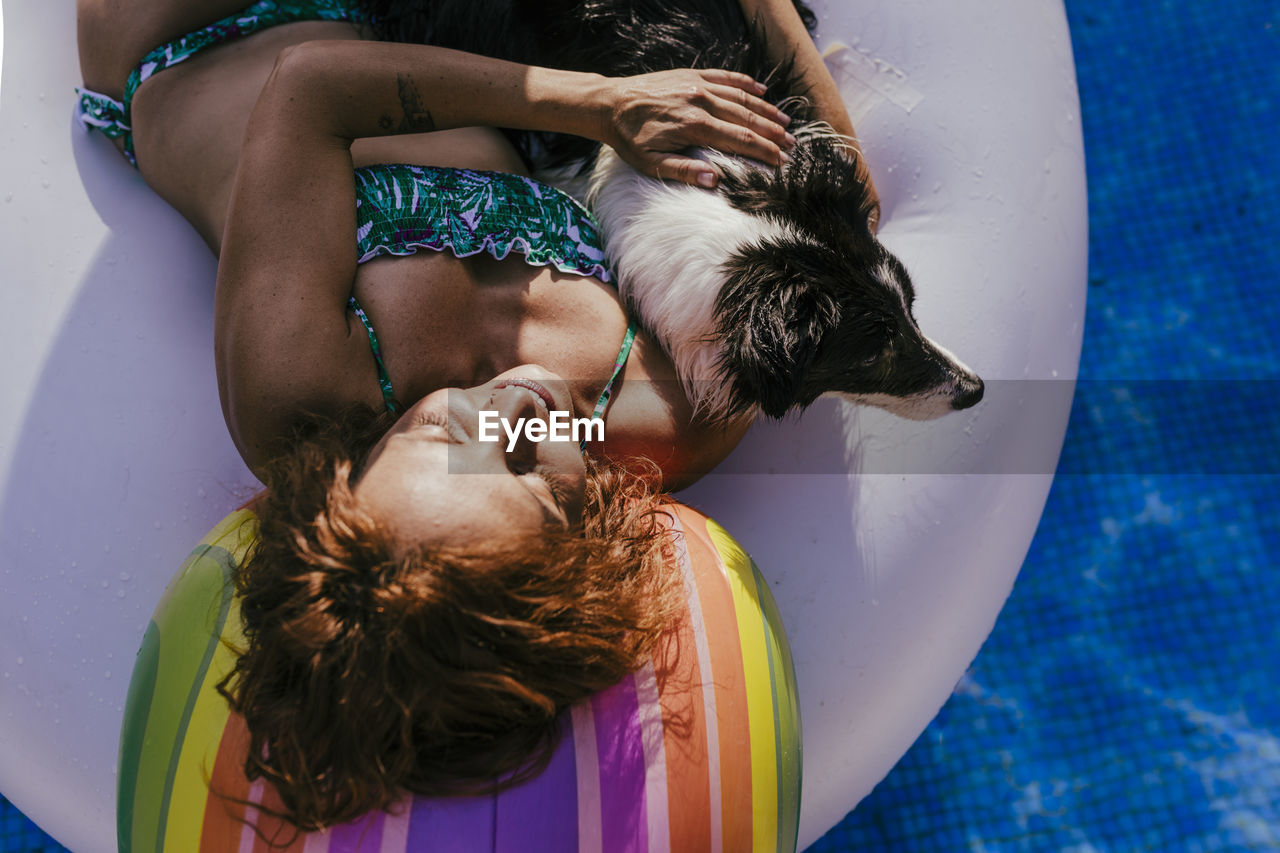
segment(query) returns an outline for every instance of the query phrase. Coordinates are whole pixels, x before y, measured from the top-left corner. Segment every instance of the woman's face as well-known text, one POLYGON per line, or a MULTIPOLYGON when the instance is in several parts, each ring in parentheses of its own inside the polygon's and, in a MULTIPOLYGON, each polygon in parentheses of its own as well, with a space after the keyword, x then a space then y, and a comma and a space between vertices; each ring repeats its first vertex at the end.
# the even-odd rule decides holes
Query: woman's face
POLYGON ((538 365, 527 365, 513 369, 480 386, 467 389, 443 389, 426 396, 408 409, 373 449, 355 491, 356 500, 389 527, 402 545, 466 547, 481 545, 517 545, 547 528, 569 528, 581 523, 587 470, 576 441, 531 441, 522 429, 508 453, 509 437, 500 425, 496 430, 498 441, 480 441, 480 411, 494 412, 514 427, 520 418, 548 419, 548 409, 573 411, 568 383, 538 365))

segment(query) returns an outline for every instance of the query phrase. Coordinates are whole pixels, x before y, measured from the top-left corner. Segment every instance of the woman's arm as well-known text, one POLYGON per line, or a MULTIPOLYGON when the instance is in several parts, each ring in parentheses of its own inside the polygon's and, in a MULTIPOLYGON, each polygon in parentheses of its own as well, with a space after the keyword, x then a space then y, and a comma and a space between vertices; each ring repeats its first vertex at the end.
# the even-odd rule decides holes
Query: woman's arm
POLYGON ((859 172, 876 202, 871 224, 873 232, 877 228, 880 213, 878 197, 849 116, 837 86, 791 0, 739 0, 748 21, 755 20, 762 26, 768 39, 771 58, 778 63, 794 56, 795 70, 809 89, 809 96, 818 117, 851 140, 859 155, 859 172))
POLYGON ((653 176, 696 183, 698 175, 711 169, 706 163, 675 153, 688 147, 708 146, 777 164, 792 141, 786 132, 787 115, 759 97, 765 87, 744 74, 712 69, 682 69, 622 78, 526 66, 441 48, 374 42, 309 42, 290 49, 276 76, 299 86, 304 94, 320 96, 308 116, 331 134, 346 139, 471 126, 499 126, 574 134, 610 144, 628 163, 653 176))
POLYGON ((787 140, 779 111, 758 98, 754 80, 731 72, 680 70, 617 80, 594 75, 530 67, 434 47, 357 41, 308 42, 283 52, 249 119, 223 241, 215 302, 215 349, 224 413, 236 444, 252 466, 264 458, 272 437, 282 435, 299 409, 332 410, 357 399, 376 403, 358 351, 367 345, 362 332, 351 327, 346 309, 356 270, 354 183, 350 146, 355 138, 471 126, 503 126, 574 133, 613 144, 623 157, 649 173, 695 182, 707 167, 702 162, 667 152, 697 145, 718 146, 776 163, 787 140))

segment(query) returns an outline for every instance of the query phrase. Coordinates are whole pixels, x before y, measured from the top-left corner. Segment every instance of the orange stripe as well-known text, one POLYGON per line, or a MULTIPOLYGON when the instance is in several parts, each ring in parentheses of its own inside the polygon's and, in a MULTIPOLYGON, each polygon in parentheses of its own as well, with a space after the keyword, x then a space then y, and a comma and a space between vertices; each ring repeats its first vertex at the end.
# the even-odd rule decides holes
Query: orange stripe
POLYGON ((686 515, 683 519, 687 547, 694 568, 706 631, 714 685, 719 740, 723 851, 743 851, 752 849, 753 827, 751 749, 746 687, 735 607, 728 582, 719 569, 719 561, 705 529, 705 523, 695 524, 686 515))
MULTIPOLYGON (((201 836, 200 853, 225 853, 238 850, 245 827, 245 805, 231 800, 251 800, 251 783, 244 777, 243 767, 249 744, 249 736, 246 724, 240 715, 231 713, 220 740, 211 778, 201 836)), ((254 822, 261 831, 253 841, 253 853, 301 853, 306 837, 279 819, 255 810, 254 822), (288 846, 271 847, 265 839, 293 840, 288 846)), ((261 803, 268 808, 281 810, 281 803, 272 786, 266 784, 261 803)))
MULTIPOLYGON (((253 853, 302 853, 306 842, 307 834, 299 831, 295 827, 281 819, 259 810, 257 820, 257 825, 260 831, 256 836, 253 847, 253 853), (285 846, 281 846, 285 840, 291 842, 285 846)), ((266 783, 261 801, 264 808, 278 812, 283 811, 284 807, 273 785, 266 783)))
POLYGON ((250 786, 243 773, 243 762, 247 752, 249 736, 243 718, 238 714, 230 714, 224 727, 219 744, 210 781, 210 790, 206 801, 199 853, 223 853, 237 849, 244 818, 244 806, 227 798, 239 800, 247 799, 250 786))
POLYGON ((668 813, 672 851, 709 851, 711 843, 710 804, 710 776, 707 766, 706 722, 701 689, 702 678, 698 662, 697 648, 689 607, 675 623, 655 662, 663 719, 664 741, 667 769, 668 813))

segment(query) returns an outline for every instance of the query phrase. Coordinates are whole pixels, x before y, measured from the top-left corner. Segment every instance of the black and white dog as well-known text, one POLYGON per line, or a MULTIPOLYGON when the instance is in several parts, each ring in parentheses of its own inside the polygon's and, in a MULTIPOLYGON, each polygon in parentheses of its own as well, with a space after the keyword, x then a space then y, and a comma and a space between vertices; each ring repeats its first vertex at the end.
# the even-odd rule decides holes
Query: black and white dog
MULTIPOLYGON (((609 149, 590 150, 559 138, 539 147, 553 162, 582 158, 588 205, 600 222, 622 296, 672 358, 687 393, 703 415, 718 421, 761 411, 777 418, 830 392, 913 419, 928 419, 977 404, 984 391, 979 377, 920 331, 912 313, 913 285, 902 263, 875 238, 868 223, 873 206, 847 141, 811 116, 800 80, 769 60, 761 29, 747 22, 737 0, 474 0, 430 4, 416 0, 365 0, 386 37, 432 43, 536 64, 622 76, 683 67, 729 68, 767 83, 765 98, 793 116, 789 128, 798 141, 780 168, 707 150, 694 154, 714 163, 723 176, 713 191, 654 179, 636 172, 609 149)), ((798 1, 797 8, 811 29, 814 16, 798 1)))

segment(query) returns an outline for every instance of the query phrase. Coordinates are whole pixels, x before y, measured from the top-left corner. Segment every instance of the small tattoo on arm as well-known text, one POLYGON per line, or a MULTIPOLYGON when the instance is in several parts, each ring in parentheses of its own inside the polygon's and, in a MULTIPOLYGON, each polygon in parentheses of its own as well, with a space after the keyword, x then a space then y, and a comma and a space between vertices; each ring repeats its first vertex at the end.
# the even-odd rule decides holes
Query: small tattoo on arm
POLYGON ((435 124, 430 112, 426 107, 416 85, 408 74, 397 75, 399 98, 404 114, 398 129, 402 132, 427 132, 435 130, 435 124))

